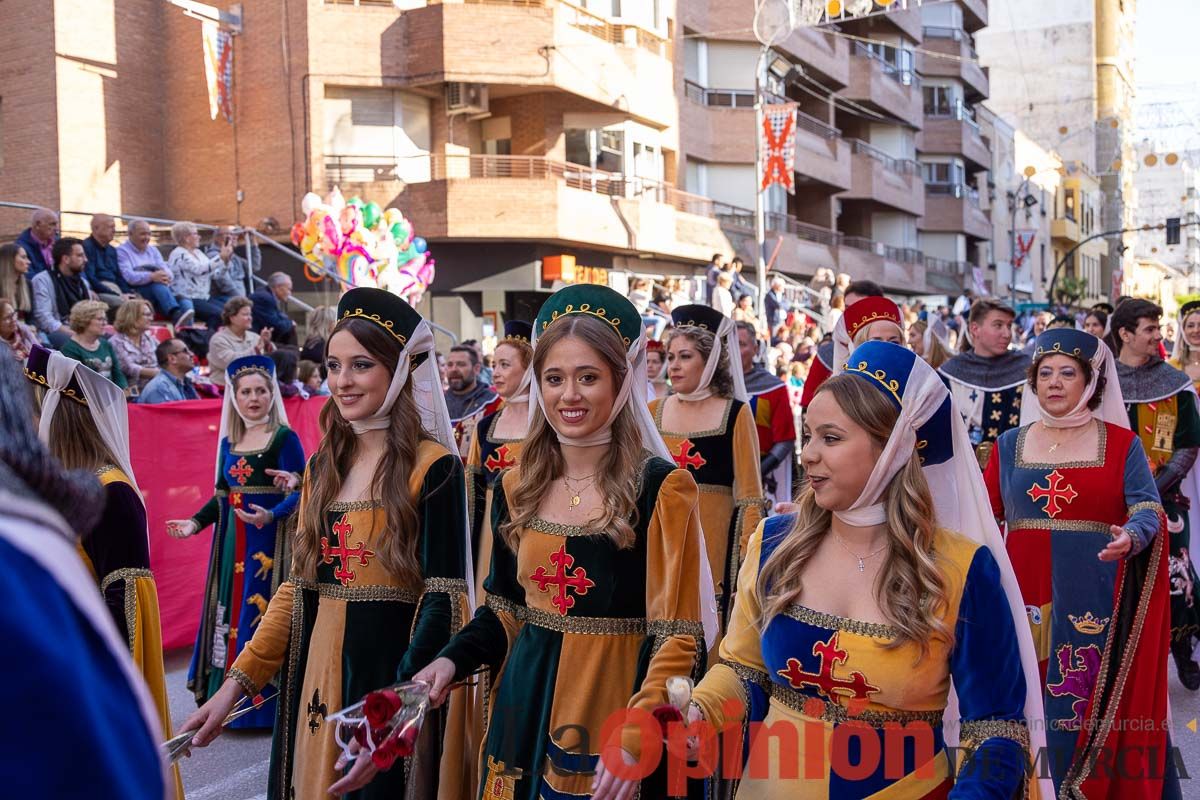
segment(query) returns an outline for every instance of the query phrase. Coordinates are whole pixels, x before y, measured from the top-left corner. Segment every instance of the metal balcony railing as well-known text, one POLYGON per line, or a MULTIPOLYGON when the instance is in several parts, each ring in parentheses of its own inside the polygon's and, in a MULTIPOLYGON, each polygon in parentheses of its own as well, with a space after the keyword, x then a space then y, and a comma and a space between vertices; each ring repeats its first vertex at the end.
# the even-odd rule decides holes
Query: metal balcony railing
POLYGON ((854 46, 854 54, 873 60, 879 64, 882 72, 886 75, 904 86, 920 86, 920 79, 911 64, 911 51, 904 50, 888 46, 872 47, 861 42, 855 41, 854 46), (910 62, 907 66, 896 62, 901 59, 893 60, 884 55, 889 52, 909 54, 903 59, 910 62))
POLYGON ((877 161, 887 170, 900 175, 919 175, 920 167, 919 163, 911 159, 899 159, 889 155, 861 139, 849 139, 853 153, 867 156, 877 161))
POLYGON ((837 128, 829 125, 803 112, 797 111, 797 128, 814 134, 820 137, 830 140, 841 137, 841 131, 837 128))
POLYGON ((696 103, 712 107, 753 109, 754 105, 754 91, 741 89, 712 89, 704 87, 690 80, 685 80, 685 94, 688 99, 696 103))
POLYGON ((960 183, 926 182, 926 193, 931 195, 946 196, 967 200, 974 208, 980 208, 980 198, 978 189, 974 187, 960 183))
POLYGON ((960 28, 940 26, 925 26, 922 33, 926 39, 948 39, 964 43, 970 58, 978 59, 973 37, 967 32, 960 28))
POLYGON ((926 256, 924 261, 926 269, 931 271, 954 276, 965 275, 971 265, 968 262, 947 260, 930 256, 926 256))

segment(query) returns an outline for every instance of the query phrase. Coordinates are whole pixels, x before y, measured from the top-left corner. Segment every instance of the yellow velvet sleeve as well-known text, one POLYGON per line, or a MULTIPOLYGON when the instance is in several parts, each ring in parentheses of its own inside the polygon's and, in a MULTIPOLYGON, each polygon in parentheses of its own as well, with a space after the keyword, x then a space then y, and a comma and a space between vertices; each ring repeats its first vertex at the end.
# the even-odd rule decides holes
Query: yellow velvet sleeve
MULTIPOLYGON (((646 604, 648 632, 654 639, 654 648, 644 680, 627 705, 648 712, 667 702, 666 680, 674 676, 693 676, 704 645, 700 608, 701 526, 699 512, 699 493, 695 481, 687 470, 674 470, 665 479, 659 491, 647 533, 646 604)), ((641 751, 640 731, 636 725, 628 725, 621 732, 621 746, 636 757, 641 751)))
POLYGON ((738 414, 735 423, 733 439, 734 480, 733 491, 737 518, 736 533, 738 540, 737 554, 742 555, 736 564, 731 565, 731 570, 739 570, 751 535, 763 520, 765 502, 760 467, 758 434, 749 405, 743 405, 738 414))
POLYGON ((290 636, 295 587, 293 581, 289 580, 282 583, 270 601, 266 612, 250 640, 236 659, 227 676, 239 683, 248 696, 253 697, 279 670, 287 653, 290 636))
POLYGON ((741 720, 748 699, 743 686, 743 676, 748 672, 760 675, 765 679, 766 669, 762 659, 760 635, 758 625, 762 609, 757 585, 764 524, 760 523, 749 538, 738 578, 737 594, 726 634, 719 648, 720 662, 712 667, 693 692, 693 699, 701 708, 707 720, 718 728, 727 721, 741 720), (728 700, 739 700, 743 712, 728 718, 723 704, 728 700))

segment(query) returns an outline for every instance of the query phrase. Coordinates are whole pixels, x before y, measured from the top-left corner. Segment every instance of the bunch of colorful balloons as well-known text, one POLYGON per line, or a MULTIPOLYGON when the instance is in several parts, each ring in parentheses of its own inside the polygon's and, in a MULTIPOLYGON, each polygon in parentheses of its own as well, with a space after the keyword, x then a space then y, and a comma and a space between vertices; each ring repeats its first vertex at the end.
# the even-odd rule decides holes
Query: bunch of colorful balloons
MULTIPOLYGON (((306 219, 293 225, 290 238, 311 263, 320 265, 352 285, 382 288, 404 297, 411 305, 416 305, 434 278, 434 261, 423 238, 416 236, 410 223, 397 208, 382 209, 377 202, 365 202, 357 196, 346 200, 336 186, 325 199, 312 192, 305 194, 301 206, 306 219)), ((306 277, 316 283, 323 277, 306 266, 306 277)))

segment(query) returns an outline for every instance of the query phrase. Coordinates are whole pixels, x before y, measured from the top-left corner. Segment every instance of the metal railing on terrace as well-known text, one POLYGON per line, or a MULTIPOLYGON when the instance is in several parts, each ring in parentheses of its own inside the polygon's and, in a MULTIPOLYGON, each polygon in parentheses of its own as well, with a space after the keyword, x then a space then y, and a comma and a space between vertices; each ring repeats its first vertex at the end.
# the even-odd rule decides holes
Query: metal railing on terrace
MULTIPOLYGON (((860 42, 854 41, 854 54, 871 59, 879 63, 883 73, 904 86, 920 86, 921 80, 912 66, 902 66, 890 60, 872 47, 860 42)), ((887 50, 908 53, 912 52, 888 46, 887 50)))
POLYGON ((867 156, 879 162, 886 170, 902 175, 915 175, 920 173, 920 165, 917 161, 910 159, 899 159, 889 155, 865 141, 858 139, 849 139, 853 153, 867 156))
POLYGON ((802 129, 823 138, 831 140, 841 137, 841 130, 821 121, 803 112, 797 111, 797 128, 802 129))
POLYGON ((736 89, 714 89, 703 87, 693 81, 685 80, 685 94, 688 99, 696 103, 712 107, 753 109, 755 96, 754 90, 736 89))
POLYGON ((924 261, 926 269, 932 271, 948 275, 959 276, 966 274, 971 265, 967 262, 961 261, 956 261, 926 256, 924 261))
POLYGON ((948 196, 960 199, 965 199, 976 208, 980 208, 980 196, 977 188, 960 183, 926 182, 926 193, 931 195, 948 196))
POLYGON ((976 59, 978 58, 974 43, 974 38, 967 32, 959 28, 940 26, 925 26, 923 29, 923 34, 926 39, 949 39, 960 42, 966 42, 968 52, 971 57, 976 59))

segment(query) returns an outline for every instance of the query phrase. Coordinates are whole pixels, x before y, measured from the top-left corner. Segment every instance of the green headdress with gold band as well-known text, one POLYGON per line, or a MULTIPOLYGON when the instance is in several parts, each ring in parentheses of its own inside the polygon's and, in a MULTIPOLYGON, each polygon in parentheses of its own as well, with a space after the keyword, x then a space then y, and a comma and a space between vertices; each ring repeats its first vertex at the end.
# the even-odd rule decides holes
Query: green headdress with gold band
POLYGON ((597 285, 581 284, 563 288, 550 297, 543 305, 534 324, 534 334, 540 338, 555 321, 577 315, 589 315, 608 323, 621 338, 627 350, 637 341, 642 332, 642 317, 628 299, 607 287, 597 285))

